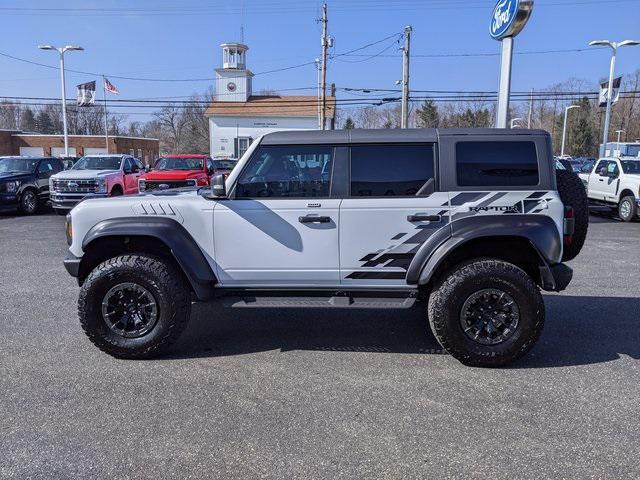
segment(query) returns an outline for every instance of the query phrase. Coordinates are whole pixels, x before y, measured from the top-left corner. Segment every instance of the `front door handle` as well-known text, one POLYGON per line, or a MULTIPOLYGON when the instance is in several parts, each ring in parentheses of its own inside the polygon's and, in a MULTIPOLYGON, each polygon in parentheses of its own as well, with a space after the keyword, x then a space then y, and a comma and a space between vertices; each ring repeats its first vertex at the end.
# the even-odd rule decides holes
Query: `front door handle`
POLYGON ((412 222, 424 221, 437 222, 441 221, 441 216, 439 215, 410 215, 408 216, 407 217, 407 221, 412 222))
POLYGON ((299 222, 302 223, 329 223, 331 222, 331 218, 327 216, 318 216, 309 215, 305 216, 300 216, 299 218, 299 222))

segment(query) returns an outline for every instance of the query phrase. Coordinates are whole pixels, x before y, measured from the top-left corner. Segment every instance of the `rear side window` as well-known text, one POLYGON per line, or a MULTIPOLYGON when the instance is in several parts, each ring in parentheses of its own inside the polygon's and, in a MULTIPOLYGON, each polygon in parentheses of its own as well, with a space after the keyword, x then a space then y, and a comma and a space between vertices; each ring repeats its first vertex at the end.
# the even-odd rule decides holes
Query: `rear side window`
POLYGON ((456 143, 456 164, 457 182, 459 186, 477 186, 482 187, 505 186, 533 186, 539 184, 538 164, 535 143, 528 141, 481 142, 470 141, 456 143))
POLYGON ((432 192, 434 180, 434 144, 397 144, 395 145, 364 145, 351 147, 351 197, 412 196, 432 192))

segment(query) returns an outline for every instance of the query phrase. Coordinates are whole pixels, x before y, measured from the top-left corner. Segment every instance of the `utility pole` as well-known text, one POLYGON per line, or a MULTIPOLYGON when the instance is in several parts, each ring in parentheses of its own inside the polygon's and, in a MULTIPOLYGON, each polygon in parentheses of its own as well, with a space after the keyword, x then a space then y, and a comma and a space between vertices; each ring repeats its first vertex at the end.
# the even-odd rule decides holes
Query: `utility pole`
POLYGON ((323 5, 323 13, 321 21, 322 23, 322 36, 321 41, 322 51, 321 74, 321 105, 320 126, 321 130, 326 130, 326 82, 327 60, 327 52, 329 44, 328 31, 328 9, 326 1, 323 5))
POLYGON ((531 129, 532 118, 533 108, 533 89, 531 89, 530 96, 529 108, 528 115, 528 129, 531 129))
MULTIPOLYGON (((334 110, 333 115, 330 121, 330 128, 331 130, 335 130, 336 117, 335 112, 335 102, 334 104, 334 110)), ((335 98, 336 94, 336 87, 335 83, 331 83, 331 93, 330 97, 335 98)))
POLYGON ((408 106, 409 94, 409 80, 410 76, 409 72, 410 66, 410 47, 412 27, 407 25, 404 29, 403 65, 402 97, 401 116, 401 128, 405 129, 408 128, 408 124, 409 110, 408 106))

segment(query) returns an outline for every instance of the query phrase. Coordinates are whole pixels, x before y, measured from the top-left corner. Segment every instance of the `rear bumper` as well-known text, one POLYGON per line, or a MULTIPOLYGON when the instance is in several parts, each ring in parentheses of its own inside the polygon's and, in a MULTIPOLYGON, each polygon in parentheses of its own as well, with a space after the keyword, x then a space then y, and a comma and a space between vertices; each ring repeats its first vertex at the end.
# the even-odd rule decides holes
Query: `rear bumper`
POLYGON ((70 275, 77 278, 79 274, 80 265, 82 258, 77 257, 70 253, 69 252, 63 262, 65 268, 70 275))
POLYGON ((551 266, 546 265, 540 267, 540 273, 542 284, 541 286, 543 290, 559 292, 565 290, 571 281, 573 274, 573 270, 562 262, 551 266))

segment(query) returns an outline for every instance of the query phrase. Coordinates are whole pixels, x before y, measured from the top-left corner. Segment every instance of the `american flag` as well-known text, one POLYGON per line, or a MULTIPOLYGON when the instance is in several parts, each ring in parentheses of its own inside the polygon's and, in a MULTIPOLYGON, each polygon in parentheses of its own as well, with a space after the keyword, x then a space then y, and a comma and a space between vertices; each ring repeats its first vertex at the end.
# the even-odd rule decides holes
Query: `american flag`
POLYGON ((119 94, 119 92, 117 88, 106 78, 104 78, 104 87, 105 91, 106 91, 113 94, 119 94))

